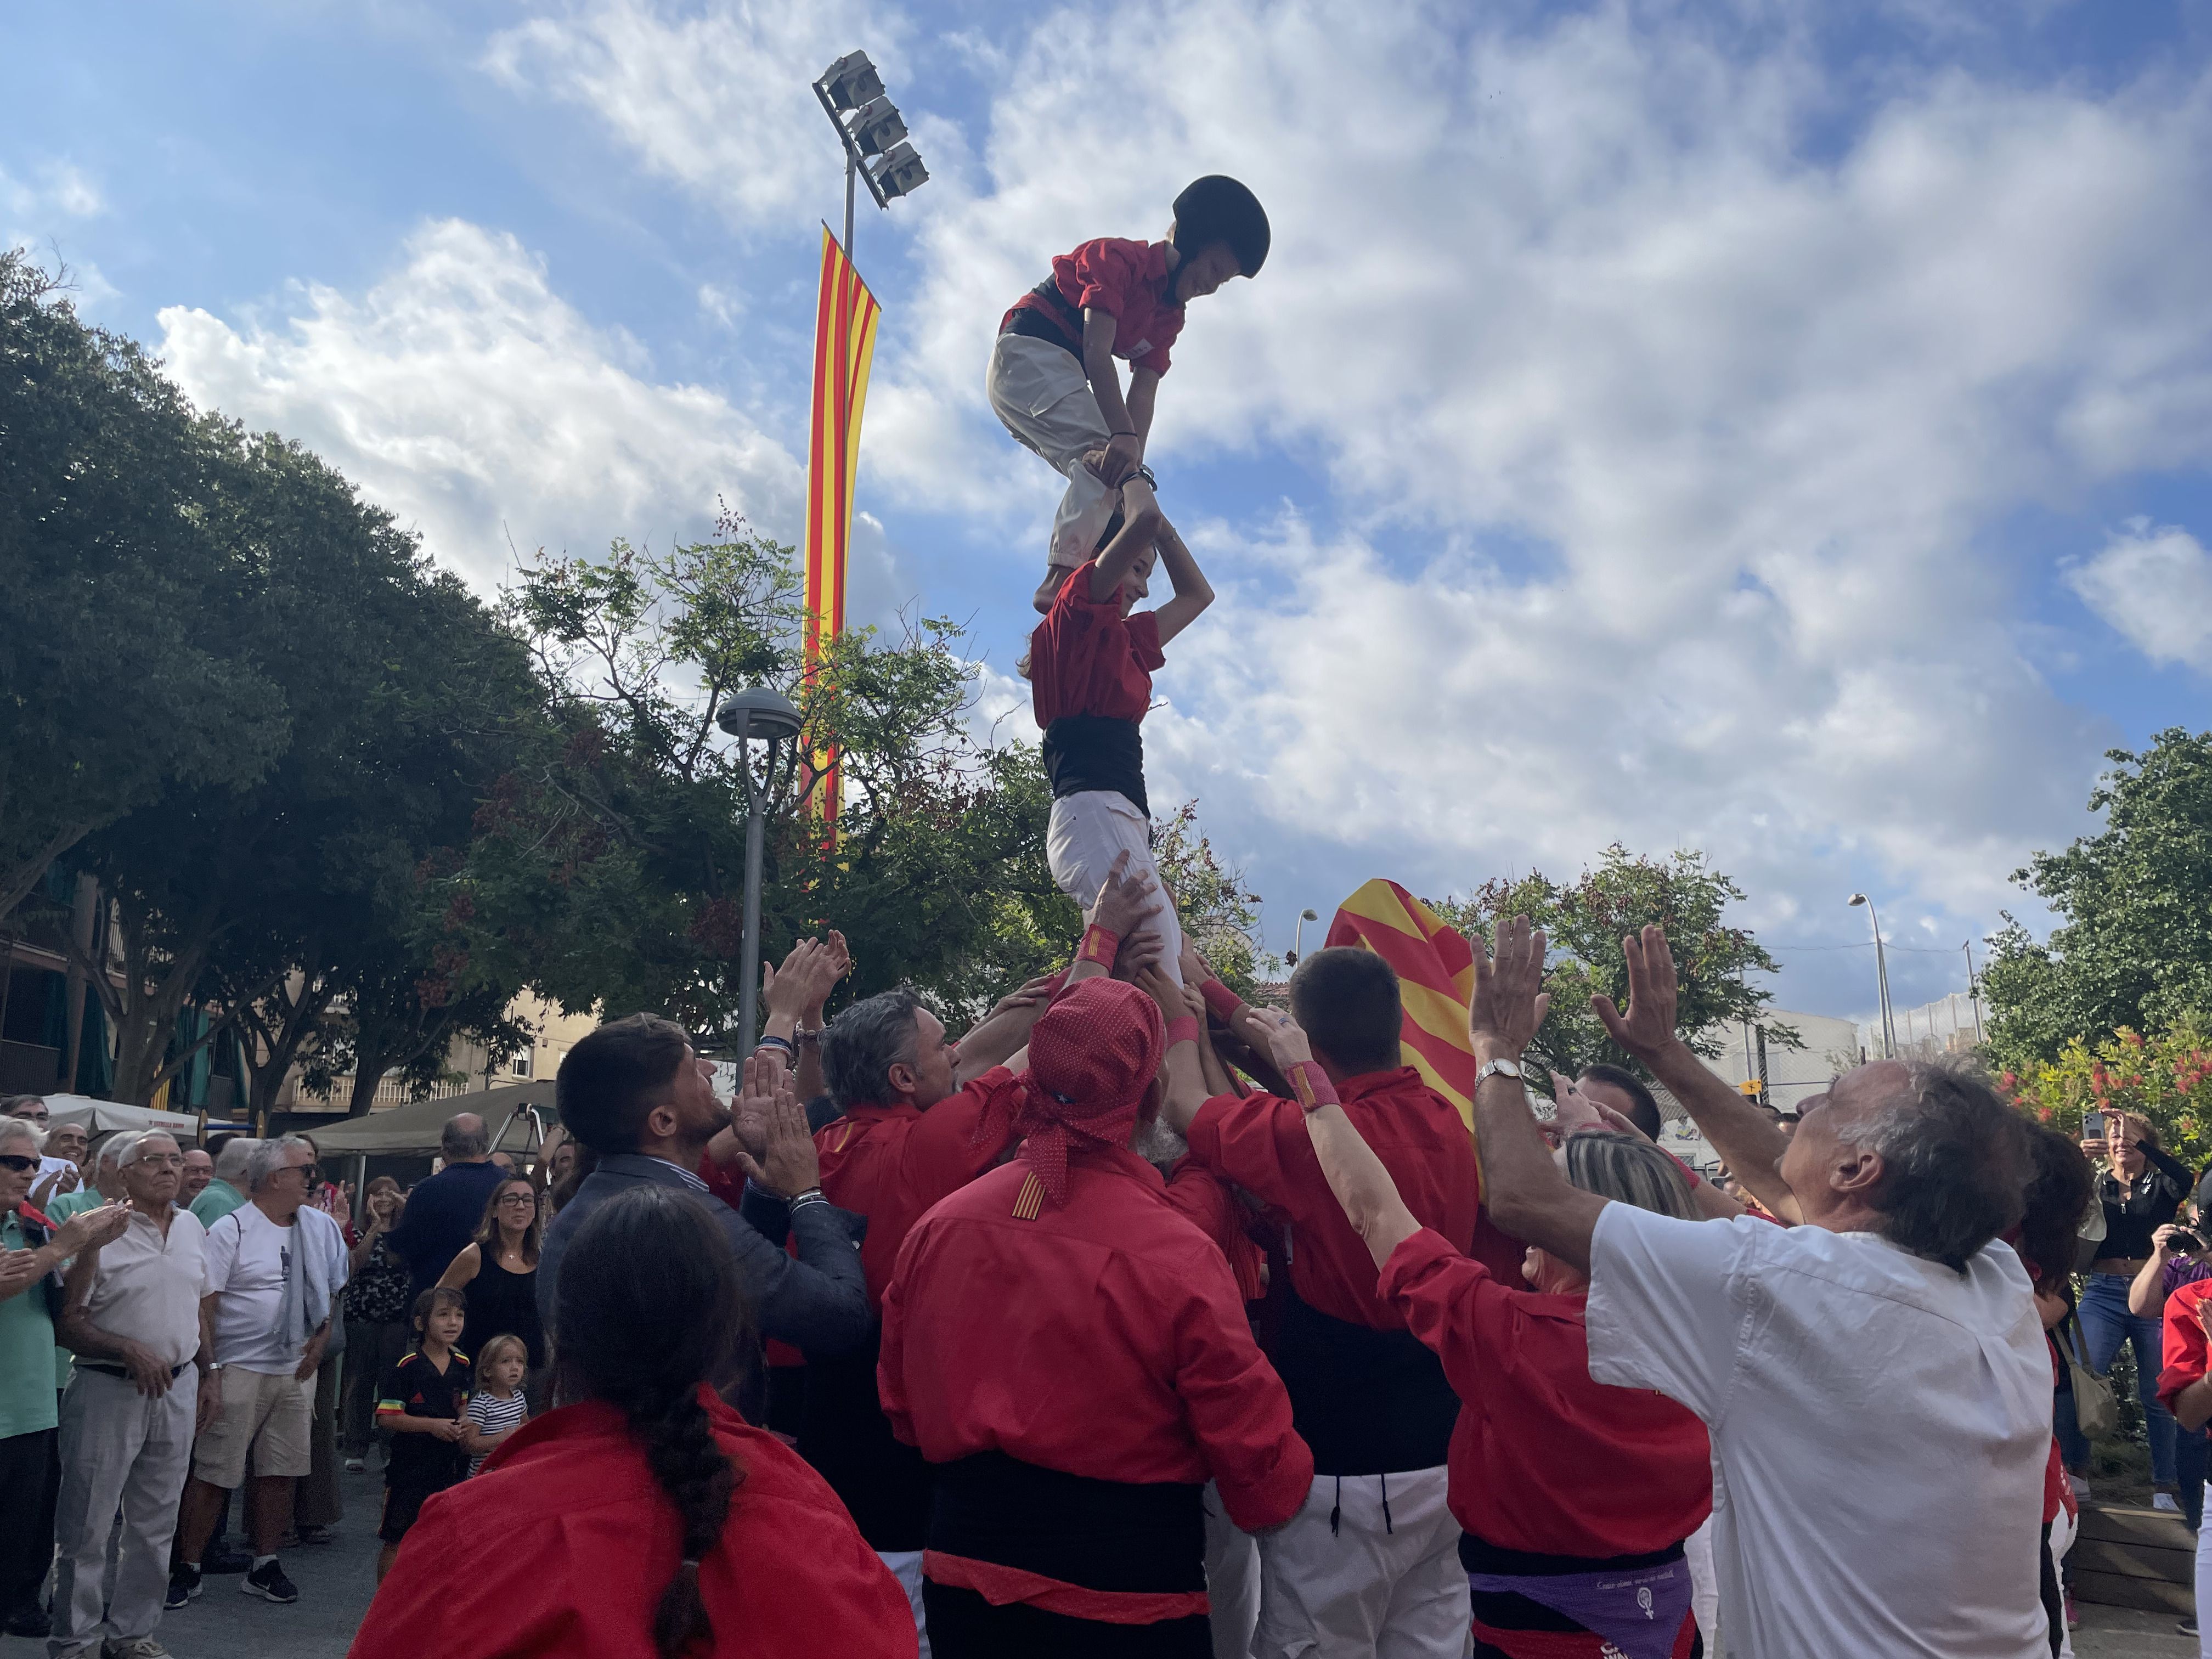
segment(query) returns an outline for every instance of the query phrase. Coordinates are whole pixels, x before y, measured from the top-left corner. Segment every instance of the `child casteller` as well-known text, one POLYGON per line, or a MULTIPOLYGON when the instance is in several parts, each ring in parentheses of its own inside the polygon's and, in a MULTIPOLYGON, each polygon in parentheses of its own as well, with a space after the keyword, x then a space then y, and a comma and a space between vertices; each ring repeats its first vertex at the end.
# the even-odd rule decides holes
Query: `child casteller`
POLYGON ((988 365, 986 392, 1006 429, 1065 477, 1068 484, 1053 523, 1045 576, 1034 595, 1036 610, 1046 612, 1068 574, 1091 562, 1103 544, 1123 484, 1133 477, 1155 484, 1144 458, 1160 378, 1167 371, 1188 301, 1212 294, 1231 277, 1256 276, 1270 247, 1269 221, 1253 192, 1234 179, 1212 174, 1194 181, 1175 199, 1168 238, 1158 243, 1111 238, 1090 240, 1052 261, 1052 276, 1018 300, 1003 319, 988 365), (1112 360, 1117 356, 1132 366, 1126 396, 1112 360))

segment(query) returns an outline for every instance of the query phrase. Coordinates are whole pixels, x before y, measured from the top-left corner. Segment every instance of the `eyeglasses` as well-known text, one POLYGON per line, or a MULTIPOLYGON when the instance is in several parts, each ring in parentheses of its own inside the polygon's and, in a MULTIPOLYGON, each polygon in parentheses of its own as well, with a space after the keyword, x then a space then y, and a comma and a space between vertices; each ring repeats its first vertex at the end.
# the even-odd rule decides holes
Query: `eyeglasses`
POLYGON ((533 1194, 507 1194, 501 1195, 498 1201, 501 1205, 514 1206, 535 1206, 536 1200, 533 1194))
POLYGON ((37 1168, 40 1161, 37 1158, 21 1155, 0 1155, 0 1166, 18 1173, 32 1170, 37 1168))

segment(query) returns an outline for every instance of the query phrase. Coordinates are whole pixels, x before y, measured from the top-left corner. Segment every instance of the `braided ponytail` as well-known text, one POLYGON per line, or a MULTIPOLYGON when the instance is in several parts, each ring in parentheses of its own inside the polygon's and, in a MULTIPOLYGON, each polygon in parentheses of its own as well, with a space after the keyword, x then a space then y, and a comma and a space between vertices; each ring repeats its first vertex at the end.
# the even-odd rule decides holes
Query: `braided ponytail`
POLYGON ((679 1569, 658 1602, 652 1628, 660 1659, 675 1659, 696 1642, 712 1643, 713 1629, 698 1588, 699 1565, 718 1544, 730 1510, 732 1494, 744 1474, 720 1449, 696 1394, 688 1390, 663 1401, 641 1401, 630 1409, 630 1428, 641 1443, 654 1479, 678 1510, 682 1527, 679 1569))
POLYGON ((660 1659, 713 1647, 714 1632, 699 1588, 699 1565, 718 1547, 744 1470, 723 1452, 698 1391, 724 1380, 747 1323, 732 1248, 701 1200, 684 1191, 647 1185, 619 1193, 598 1209, 578 1231, 562 1261, 556 1296, 555 1347, 562 1399, 599 1399, 620 1408, 659 1487, 676 1509, 680 1525, 679 1562, 654 1611, 651 1633, 660 1659))

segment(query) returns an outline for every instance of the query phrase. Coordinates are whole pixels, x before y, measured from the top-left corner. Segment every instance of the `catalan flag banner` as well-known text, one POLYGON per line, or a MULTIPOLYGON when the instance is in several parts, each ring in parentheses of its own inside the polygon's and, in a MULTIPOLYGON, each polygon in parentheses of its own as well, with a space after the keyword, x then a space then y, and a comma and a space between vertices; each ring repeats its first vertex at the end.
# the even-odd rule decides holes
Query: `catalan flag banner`
MULTIPOLYGON (((880 308, 825 223, 815 335, 806 531, 805 662, 810 681, 830 641, 843 630, 846 582, 854 488, 866 394, 880 308)), ((839 811, 839 781, 834 750, 817 755, 823 787, 816 805, 833 832, 839 811)))
POLYGON ((1472 948, 1466 939, 1396 883, 1377 878, 1364 884, 1340 907, 1325 937, 1328 946, 1358 946, 1373 950, 1391 964, 1400 976, 1403 1009, 1401 1046, 1405 1063, 1419 1070, 1426 1083, 1454 1104, 1470 1127, 1476 1066, 1467 1029, 1473 985, 1472 948))

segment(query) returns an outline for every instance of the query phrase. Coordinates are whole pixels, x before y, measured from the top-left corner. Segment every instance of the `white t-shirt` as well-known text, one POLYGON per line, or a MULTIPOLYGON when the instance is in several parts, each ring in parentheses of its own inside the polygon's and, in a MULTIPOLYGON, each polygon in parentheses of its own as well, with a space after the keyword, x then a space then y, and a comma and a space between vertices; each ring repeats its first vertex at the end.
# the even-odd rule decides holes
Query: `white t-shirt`
POLYGON ((1758 1218, 1689 1223, 1614 1202, 1602 1211, 1594 1235, 1588 1321, 1591 1377, 1606 1384, 1655 1389, 1688 1407, 1711 1430, 1715 1479, 1714 1546, 1728 1648, 1765 1659, 2048 1659, 2047 1622, 2038 1595, 2043 1485, 2051 1443, 2052 1372, 2026 1273, 2008 1246, 1990 1244, 1960 1274, 1869 1234, 1777 1226, 1758 1218))
POLYGON ((280 1332, 289 1250, 301 1247, 322 1252, 327 1281, 334 1289, 346 1281, 346 1249, 341 1231, 327 1215, 303 1205, 292 1226, 277 1226, 250 1200, 209 1227, 204 1248, 208 1290, 219 1297, 214 1325, 215 1358, 253 1371, 281 1375, 296 1368, 305 1351, 306 1334, 280 1332))

